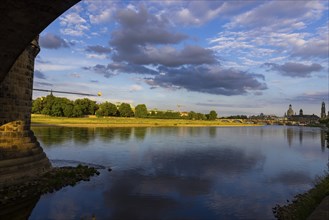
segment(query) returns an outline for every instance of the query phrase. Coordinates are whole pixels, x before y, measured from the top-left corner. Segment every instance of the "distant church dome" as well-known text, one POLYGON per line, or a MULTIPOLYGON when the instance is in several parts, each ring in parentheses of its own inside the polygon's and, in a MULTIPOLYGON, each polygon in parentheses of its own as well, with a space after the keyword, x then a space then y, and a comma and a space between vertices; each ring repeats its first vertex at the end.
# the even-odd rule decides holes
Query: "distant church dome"
POLYGON ((287 112, 287 115, 288 117, 293 116, 294 112, 292 108, 292 106, 290 103, 289 108, 287 112))
POLYGON ((299 114, 301 116, 303 116, 303 110, 301 108, 299 114))

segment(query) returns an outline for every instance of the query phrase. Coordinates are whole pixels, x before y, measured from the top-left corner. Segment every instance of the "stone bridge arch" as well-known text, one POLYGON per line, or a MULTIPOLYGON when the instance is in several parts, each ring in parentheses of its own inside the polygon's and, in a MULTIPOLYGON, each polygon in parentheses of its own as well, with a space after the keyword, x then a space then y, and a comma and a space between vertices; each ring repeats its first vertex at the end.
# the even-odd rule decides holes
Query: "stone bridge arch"
POLYGON ((21 179, 25 176, 32 176, 44 171, 48 170, 51 166, 39 143, 30 128, 34 65, 34 60, 40 49, 38 44, 37 37, 41 31, 47 27, 54 20, 68 9, 81 0, 2 0, 0 4, 0 58, 1 62, 0 69, 0 185, 9 183, 21 179))

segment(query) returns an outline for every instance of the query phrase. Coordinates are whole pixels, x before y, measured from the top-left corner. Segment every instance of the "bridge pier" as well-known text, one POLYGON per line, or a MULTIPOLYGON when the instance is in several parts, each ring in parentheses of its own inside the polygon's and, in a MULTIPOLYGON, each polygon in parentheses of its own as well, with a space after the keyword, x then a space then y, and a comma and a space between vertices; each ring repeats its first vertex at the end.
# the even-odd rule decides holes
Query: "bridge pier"
POLYGON ((28 45, 18 58, 4 79, 0 83, 0 185, 7 184, 12 182, 22 180, 26 177, 34 176, 49 170, 51 166, 49 161, 36 138, 30 128, 31 118, 32 94, 33 84, 34 62, 36 56, 40 50, 37 38, 28 45))

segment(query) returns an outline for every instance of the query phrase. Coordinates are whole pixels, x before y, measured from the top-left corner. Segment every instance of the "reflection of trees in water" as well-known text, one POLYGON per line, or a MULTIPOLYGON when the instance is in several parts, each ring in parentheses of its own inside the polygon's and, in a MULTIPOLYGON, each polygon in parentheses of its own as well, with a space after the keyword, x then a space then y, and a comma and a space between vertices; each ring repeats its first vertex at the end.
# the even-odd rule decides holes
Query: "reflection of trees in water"
POLYGON ((132 128, 128 128, 130 127, 126 128, 97 128, 96 131, 97 135, 99 139, 105 142, 109 142, 116 139, 124 140, 128 140, 131 138, 132 128))
POLYGON ((177 133, 177 129, 181 129, 181 127, 177 128, 177 127, 172 128, 174 127, 169 128, 167 127, 151 127, 149 128, 150 134, 151 136, 168 135, 173 136, 173 135, 177 136, 178 132, 177 133))
POLYGON ((209 127, 209 137, 214 138, 215 138, 217 133, 215 132, 217 132, 217 128, 215 127, 209 127))
POLYGON ((96 135, 95 128, 75 128, 71 131, 73 131, 73 139, 75 143, 75 144, 84 145, 88 144, 88 143, 96 138, 96 135))
POLYGON ((96 139, 97 138, 102 141, 106 142, 110 142, 114 139, 118 139, 122 141, 131 140, 133 131, 135 139, 140 140, 144 140, 146 135, 147 128, 142 127, 134 128, 126 127, 128 128, 80 128, 58 127, 32 127, 37 139, 41 141, 43 147, 50 147, 53 145, 59 145, 69 141, 73 141, 77 145, 83 146, 96 139))
POLYGON ((132 128, 128 128, 130 127, 126 128, 120 128, 119 132, 119 136, 121 141, 129 140, 131 137, 132 132, 132 128))
POLYGON ((33 132, 34 131, 36 138, 42 142, 42 147, 50 147, 53 145, 60 145, 66 142, 73 140, 77 145, 82 146, 83 146, 87 144, 92 140, 96 139, 96 135, 95 128, 79 128, 59 127, 32 127, 33 132))
POLYGON ((115 137, 115 136, 117 129, 115 128, 96 128, 96 132, 98 136, 99 139, 105 142, 111 142, 115 137))
POLYGON ((138 127, 134 128, 134 136, 136 140, 141 140, 141 141, 145 139, 146 135, 147 129, 146 127, 138 127))
POLYGON ((70 140, 72 140, 72 129, 76 129, 75 128, 61 127, 32 127, 33 132, 34 131, 36 138, 42 142, 42 147, 50 147, 53 145, 58 145, 66 142, 70 140))

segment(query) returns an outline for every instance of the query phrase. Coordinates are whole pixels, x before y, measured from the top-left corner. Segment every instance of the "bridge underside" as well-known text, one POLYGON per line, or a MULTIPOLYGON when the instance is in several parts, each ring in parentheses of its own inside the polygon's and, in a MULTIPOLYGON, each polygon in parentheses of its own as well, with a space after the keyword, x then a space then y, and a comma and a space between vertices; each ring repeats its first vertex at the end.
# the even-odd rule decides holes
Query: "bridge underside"
POLYGON ((32 96, 33 83, 34 63, 35 57, 39 51, 37 37, 41 31, 60 15, 75 4, 81 0, 14 0, 2 0, 0 4, 0 58, 1 62, 0 69, 0 185, 5 184, 9 184, 13 181, 22 180, 22 177, 29 176, 33 176, 43 172, 50 168, 50 164, 39 143, 30 128, 32 96))
POLYGON ((44 29, 59 16, 68 9, 81 0, 6 0, 1 0, 0 7, 0 28, 1 32, 0 37, 0 58, 1 62, 0 69, 0 82, 2 81, 16 60, 30 42, 44 29))

